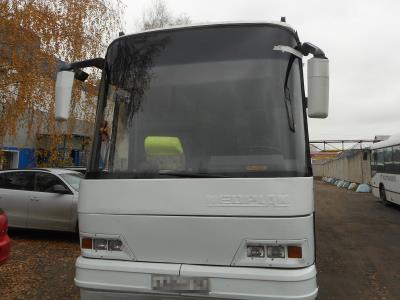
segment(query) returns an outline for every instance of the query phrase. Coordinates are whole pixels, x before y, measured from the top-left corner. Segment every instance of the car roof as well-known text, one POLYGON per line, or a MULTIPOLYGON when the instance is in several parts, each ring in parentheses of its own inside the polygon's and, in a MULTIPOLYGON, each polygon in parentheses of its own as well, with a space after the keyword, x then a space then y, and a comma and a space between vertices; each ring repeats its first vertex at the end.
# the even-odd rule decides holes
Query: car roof
POLYGON ((56 168, 31 168, 29 169, 14 169, 0 170, 0 172, 7 172, 26 171, 41 171, 48 172, 53 174, 57 174, 57 175, 69 173, 80 174, 79 172, 71 170, 72 169, 56 168))

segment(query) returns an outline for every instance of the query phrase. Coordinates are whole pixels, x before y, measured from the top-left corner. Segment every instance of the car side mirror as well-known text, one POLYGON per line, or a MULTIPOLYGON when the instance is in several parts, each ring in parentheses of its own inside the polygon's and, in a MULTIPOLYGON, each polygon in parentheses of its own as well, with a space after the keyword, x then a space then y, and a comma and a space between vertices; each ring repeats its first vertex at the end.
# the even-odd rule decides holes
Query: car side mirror
POLYGON ((60 184, 57 184, 53 186, 53 190, 55 193, 62 194, 69 194, 70 192, 66 187, 60 184))
POLYGON ((61 71, 57 73, 57 76, 55 90, 55 116, 56 120, 65 121, 69 118, 69 114, 71 99, 72 90, 75 73, 70 71, 61 71))
POLYGON ((308 99, 307 103, 308 109, 308 116, 311 118, 325 118, 328 116, 329 104, 329 60, 326 58, 318 58, 314 57, 308 60, 308 99))

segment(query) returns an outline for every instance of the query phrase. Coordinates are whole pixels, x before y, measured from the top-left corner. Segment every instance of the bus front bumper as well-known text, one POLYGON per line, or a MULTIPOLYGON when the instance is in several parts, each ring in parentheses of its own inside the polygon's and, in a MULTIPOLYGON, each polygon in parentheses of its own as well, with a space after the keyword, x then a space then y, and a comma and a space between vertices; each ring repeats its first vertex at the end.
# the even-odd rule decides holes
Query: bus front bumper
POLYGON ((81 290, 81 299, 133 299, 140 300, 167 299, 254 299, 315 299, 318 291, 316 280, 316 270, 315 265, 300 269, 273 269, 238 267, 227 267, 173 264, 155 263, 148 263, 85 258, 79 257, 76 263, 76 272, 75 283, 81 290), (153 290, 151 284, 151 274, 178 275, 184 277, 200 277, 209 279, 209 293, 204 294, 182 293, 161 293, 153 290))

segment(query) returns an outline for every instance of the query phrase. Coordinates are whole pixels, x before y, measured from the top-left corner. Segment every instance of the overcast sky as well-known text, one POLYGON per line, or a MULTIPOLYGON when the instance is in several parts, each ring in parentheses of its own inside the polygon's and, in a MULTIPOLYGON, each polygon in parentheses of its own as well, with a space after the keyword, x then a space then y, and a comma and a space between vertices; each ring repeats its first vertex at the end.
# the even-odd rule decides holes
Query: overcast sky
MULTIPOLYGON (((185 13, 192 19, 193 23, 246 20, 266 20, 279 21, 281 16, 286 16, 287 22, 296 29, 302 42, 309 41, 321 47, 330 59, 330 113, 327 119, 309 119, 310 139, 325 139, 364 138, 369 139, 381 134, 392 134, 400 132, 400 38, 400 1, 392 0, 347 0, 302 0, 165 0, 172 14, 177 15, 185 13)), ((127 7, 125 11, 126 25, 124 30, 128 33, 136 31, 144 8, 149 6, 152 0, 123 0, 127 7)))

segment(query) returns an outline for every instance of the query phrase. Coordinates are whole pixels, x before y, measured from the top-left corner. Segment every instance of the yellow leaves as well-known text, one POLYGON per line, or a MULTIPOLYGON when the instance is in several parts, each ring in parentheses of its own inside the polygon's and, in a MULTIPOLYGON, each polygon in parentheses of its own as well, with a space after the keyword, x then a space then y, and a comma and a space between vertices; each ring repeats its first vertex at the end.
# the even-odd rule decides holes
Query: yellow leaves
MULTIPOLYGON (((107 0, 33 0, 29 1, 17 0, 0 0, 0 146, 5 136, 15 136, 19 125, 24 123, 28 124, 29 135, 32 139, 36 139, 36 131, 33 127, 32 115, 39 112, 48 116, 43 121, 49 133, 53 138, 55 146, 57 138, 61 133, 54 119, 54 84, 56 72, 61 60, 68 62, 103 56, 107 46, 121 28, 121 9, 119 2, 107 0)), ((96 88, 95 83, 99 78, 92 78, 90 82, 84 86, 78 84, 74 84, 72 115, 64 134, 71 134, 74 129, 74 121, 78 116, 85 121, 93 122, 94 118, 96 88), (86 96, 82 98, 82 90, 86 96)), ((92 73, 98 76, 99 72, 92 73)))

